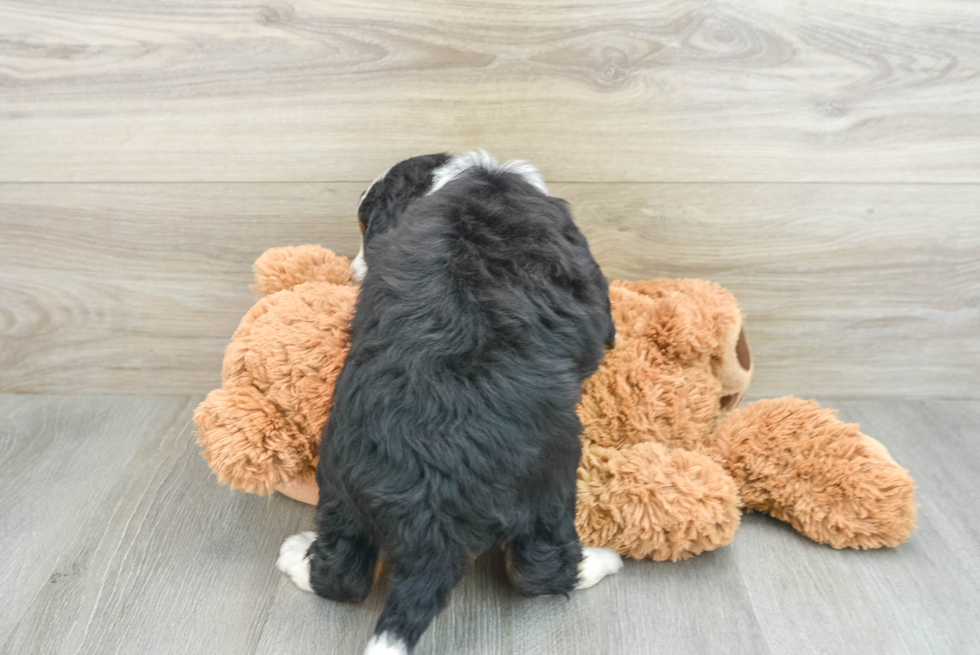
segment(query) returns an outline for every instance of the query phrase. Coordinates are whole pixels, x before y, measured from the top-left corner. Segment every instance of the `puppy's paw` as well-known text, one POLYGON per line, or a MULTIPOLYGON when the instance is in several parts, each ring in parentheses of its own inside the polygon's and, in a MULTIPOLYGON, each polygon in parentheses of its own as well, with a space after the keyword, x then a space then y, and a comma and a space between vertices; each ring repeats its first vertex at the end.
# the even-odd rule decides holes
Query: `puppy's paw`
POLYGON ((296 586, 305 591, 312 592, 310 581, 310 563, 308 555, 309 548, 315 540, 317 534, 308 531, 296 534, 287 538, 280 548, 277 569, 289 576, 296 586))
POLYGON ((369 642, 363 655, 407 655, 408 649, 404 642, 387 632, 384 632, 379 635, 375 635, 369 642))
POLYGON ((623 565, 622 559, 615 551, 603 548, 583 547, 582 552, 583 558, 580 564, 578 582, 575 589, 579 590, 586 589, 595 585, 603 578, 619 571, 623 565))

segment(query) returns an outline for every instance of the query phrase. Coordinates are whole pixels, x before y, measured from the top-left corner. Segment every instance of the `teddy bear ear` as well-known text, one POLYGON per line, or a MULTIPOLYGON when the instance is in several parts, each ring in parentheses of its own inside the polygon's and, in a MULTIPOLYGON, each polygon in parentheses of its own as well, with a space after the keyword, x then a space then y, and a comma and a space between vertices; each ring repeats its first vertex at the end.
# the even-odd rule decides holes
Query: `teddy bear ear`
POLYGON ((686 363, 714 361, 724 356, 729 341, 735 345, 742 320, 738 305, 733 296, 716 283, 693 279, 660 279, 612 283, 609 287, 617 328, 624 337, 641 338, 654 346, 670 359, 686 363))
POLYGON ((256 292, 266 295, 310 281, 318 281, 341 285, 351 284, 352 277, 348 258, 316 245, 271 248, 261 255, 252 267, 257 281, 250 287, 256 292))

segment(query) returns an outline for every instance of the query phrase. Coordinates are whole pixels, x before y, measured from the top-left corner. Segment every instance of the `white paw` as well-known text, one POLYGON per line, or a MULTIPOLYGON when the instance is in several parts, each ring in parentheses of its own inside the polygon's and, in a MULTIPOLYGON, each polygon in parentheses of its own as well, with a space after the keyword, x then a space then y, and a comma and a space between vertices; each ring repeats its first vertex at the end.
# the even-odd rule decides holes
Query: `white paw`
POLYGON ((280 548, 277 568, 288 576, 302 590, 312 592, 310 581, 310 564, 307 552, 317 536, 314 532, 309 531, 296 534, 287 538, 280 548))
POLYGON ((408 651, 407 646, 400 640, 387 632, 385 632, 379 635, 375 635, 369 642, 363 655, 407 655, 408 651))
POLYGON ((603 548, 583 547, 582 552, 583 558, 579 568, 578 584, 575 589, 580 590, 593 586, 606 576, 616 573, 622 568, 623 564, 621 557, 613 550, 603 548))

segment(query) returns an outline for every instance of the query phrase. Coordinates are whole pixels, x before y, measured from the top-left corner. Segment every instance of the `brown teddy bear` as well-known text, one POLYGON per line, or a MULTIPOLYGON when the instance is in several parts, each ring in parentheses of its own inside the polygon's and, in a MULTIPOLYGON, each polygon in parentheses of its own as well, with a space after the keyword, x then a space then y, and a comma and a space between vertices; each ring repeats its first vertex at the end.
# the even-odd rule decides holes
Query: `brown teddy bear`
MULTIPOLYGON (((720 286, 699 280, 658 279, 638 282, 611 282, 610 294, 618 338, 599 369, 585 384, 578 412, 583 424, 583 454, 578 473, 577 529, 584 544, 610 548, 631 557, 678 560, 730 543, 740 520, 741 508, 768 512, 812 539, 835 547, 874 548, 902 543, 915 526, 914 485, 907 472, 894 461, 882 445, 813 402, 789 397, 761 401, 739 408, 753 373, 737 301, 720 286)), ((256 291, 264 295, 243 319, 224 355, 222 388, 211 392, 194 413, 203 454, 220 481, 247 492, 265 494, 275 491, 314 505, 318 494, 314 477, 318 442, 329 411, 333 387, 347 351, 347 328, 356 300, 348 260, 316 245, 270 249, 255 262, 256 291)))

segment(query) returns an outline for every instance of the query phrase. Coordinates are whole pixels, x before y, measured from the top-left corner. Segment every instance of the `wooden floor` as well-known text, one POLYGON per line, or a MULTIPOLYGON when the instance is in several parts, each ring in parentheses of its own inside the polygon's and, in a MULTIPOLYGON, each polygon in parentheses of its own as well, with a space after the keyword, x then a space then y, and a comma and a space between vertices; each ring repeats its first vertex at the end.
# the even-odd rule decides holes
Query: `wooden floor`
MULTIPOLYGON (((200 397, 42 396, 0 395, 0 652, 11 655, 100 654, 323 655, 359 653, 371 632, 383 598, 378 588, 362 606, 343 606, 300 591, 273 568, 278 545, 285 536, 311 527, 312 509, 280 496, 261 498, 220 488, 197 452, 190 415, 200 397)), ((845 419, 858 421, 909 467, 918 484, 919 526, 909 542, 892 551, 836 551, 810 542, 779 522, 757 515, 746 516, 733 545, 682 563, 629 562, 621 573, 572 598, 520 599, 509 589, 499 556, 483 556, 455 591, 450 604, 423 637, 416 654, 640 655, 648 653, 841 654, 967 654, 980 652, 980 478, 980 401, 834 401, 845 419)))

